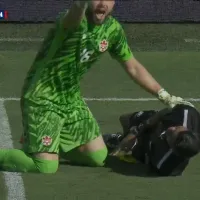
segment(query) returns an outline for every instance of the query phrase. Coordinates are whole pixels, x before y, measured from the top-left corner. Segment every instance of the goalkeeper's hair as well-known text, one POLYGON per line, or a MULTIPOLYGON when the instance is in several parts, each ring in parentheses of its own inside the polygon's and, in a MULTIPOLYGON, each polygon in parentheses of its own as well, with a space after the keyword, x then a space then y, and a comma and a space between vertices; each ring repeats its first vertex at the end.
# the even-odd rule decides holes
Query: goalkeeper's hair
POLYGON ((180 131, 178 135, 174 142, 175 142, 173 146, 176 153, 182 157, 189 158, 193 157, 194 156, 199 153, 200 149, 200 139, 197 133, 193 133, 192 131, 187 130, 185 131, 180 131))

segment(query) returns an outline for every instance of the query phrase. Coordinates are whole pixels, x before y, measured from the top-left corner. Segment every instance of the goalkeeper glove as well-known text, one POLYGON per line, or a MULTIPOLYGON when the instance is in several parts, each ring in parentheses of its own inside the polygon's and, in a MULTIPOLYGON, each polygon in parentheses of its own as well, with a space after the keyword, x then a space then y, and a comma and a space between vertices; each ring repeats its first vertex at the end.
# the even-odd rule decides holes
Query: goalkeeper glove
POLYGON ((159 89, 158 95, 158 99, 165 104, 172 108, 175 106, 179 104, 187 105, 193 107, 195 106, 189 102, 185 100, 180 97, 177 97, 169 94, 166 90, 162 89, 160 91, 159 89))

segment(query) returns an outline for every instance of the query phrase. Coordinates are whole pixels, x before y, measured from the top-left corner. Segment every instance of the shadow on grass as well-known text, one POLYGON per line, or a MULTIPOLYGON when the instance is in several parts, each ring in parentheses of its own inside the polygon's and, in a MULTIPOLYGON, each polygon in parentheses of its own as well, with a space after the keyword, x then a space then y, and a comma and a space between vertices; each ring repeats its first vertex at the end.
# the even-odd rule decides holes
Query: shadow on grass
POLYGON ((128 163, 120 160, 114 157, 110 156, 107 159, 105 167, 108 168, 110 168, 112 171, 113 172, 128 176, 148 177, 158 177, 158 175, 157 174, 152 172, 146 165, 137 163, 139 164, 128 163))
MULTIPOLYGON (((104 167, 110 169, 111 171, 112 172, 120 174, 127 176, 131 176, 146 177, 157 177, 159 176, 155 173, 151 172, 147 166, 143 164, 139 164, 127 163, 116 158, 111 156, 108 156, 104 167)), ((61 160, 60 163, 60 165, 80 166, 84 167, 84 165, 74 164, 64 160, 61 160)))

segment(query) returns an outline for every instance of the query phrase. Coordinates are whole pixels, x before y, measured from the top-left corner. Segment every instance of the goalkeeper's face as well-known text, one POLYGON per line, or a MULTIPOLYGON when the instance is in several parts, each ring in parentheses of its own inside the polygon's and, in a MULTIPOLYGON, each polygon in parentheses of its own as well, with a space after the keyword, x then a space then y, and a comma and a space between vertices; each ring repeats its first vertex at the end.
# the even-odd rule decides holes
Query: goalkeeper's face
POLYGON ((86 14, 88 18, 88 20, 95 24, 100 25, 101 25, 110 14, 112 12, 115 2, 115 0, 94 0, 90 1, 88 10, 87 10, 86 14))

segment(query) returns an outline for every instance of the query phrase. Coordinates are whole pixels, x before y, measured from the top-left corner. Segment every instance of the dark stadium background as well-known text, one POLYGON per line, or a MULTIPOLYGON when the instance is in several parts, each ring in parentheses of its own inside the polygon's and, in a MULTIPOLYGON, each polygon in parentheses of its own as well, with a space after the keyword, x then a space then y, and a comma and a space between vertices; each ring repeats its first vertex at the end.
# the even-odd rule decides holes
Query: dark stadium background
MULTIPOLYGON (((117 0, 115 9, 114 14, 120 21, 133 22, 170 22, 189 21, 193 21, 197 22, 200 21, 200 0, 117 0)), ((73 1, 71 0, 0 0, 0 10, 7 10, 9 15, 9 21, 24 22, 50 22, 55 20, 57 14, 61 11, 68 8, 73 1)))

